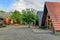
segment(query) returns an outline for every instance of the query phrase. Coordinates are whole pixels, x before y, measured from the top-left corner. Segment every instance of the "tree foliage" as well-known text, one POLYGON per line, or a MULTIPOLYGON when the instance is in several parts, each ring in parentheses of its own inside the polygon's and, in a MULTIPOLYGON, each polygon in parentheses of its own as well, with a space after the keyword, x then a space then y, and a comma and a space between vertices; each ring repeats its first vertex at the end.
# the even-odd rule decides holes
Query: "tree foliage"
POLYGON ((14 19, 15 21, 20 22, 22 20, 22 16, 20 12, 16 10, 13 12, 12 13, 10 16, 10 19, 14 19))
POLYGON ((26 10, 22 10, 22 12, 16 11, 16 10, 13 12, 12 13, 10 16, 10 19, 13 19, 19 22, 20 21, 21 21, 25 22, 29 24, 31 22, 35 22, 37 20, 37 16, 33 10, 27 9, 26 10))
POLYGON ((25 10, 22 11, 23 15, 23 19, 26 23, 35 22, 37 18, 37 14, 36 16, 33 11, 29 9, 25 10))

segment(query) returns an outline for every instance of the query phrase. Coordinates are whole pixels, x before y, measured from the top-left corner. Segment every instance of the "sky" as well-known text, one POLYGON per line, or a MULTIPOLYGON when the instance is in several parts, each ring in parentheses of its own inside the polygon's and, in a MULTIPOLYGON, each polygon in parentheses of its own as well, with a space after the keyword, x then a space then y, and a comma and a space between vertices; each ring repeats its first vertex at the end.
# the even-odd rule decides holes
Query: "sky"
POLYGON ((14 2, 14 0, 0 0, 0 10, 8 10, 14 2))
POLYGON ((51 2, 57 2, 55 1, 59 2, 60 0, 0 0, 0 10, 9 11, 17 10, 20 11, 23 9, 28 8, 33 8, 37 10, 38 11, 43 11, 44 7, 44 4, 46 1, 51 2))

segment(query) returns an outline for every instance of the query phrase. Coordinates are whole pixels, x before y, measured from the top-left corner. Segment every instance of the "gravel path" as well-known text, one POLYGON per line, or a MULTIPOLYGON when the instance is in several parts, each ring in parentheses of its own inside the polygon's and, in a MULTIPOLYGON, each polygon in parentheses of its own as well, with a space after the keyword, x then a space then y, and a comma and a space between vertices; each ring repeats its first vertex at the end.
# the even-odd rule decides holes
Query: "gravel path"
POLYGON ((31 28, 26 27, 22 26, 17 27, 10 25, 10 26, 5 27, 7 28, 0 28, 0 40, 60 40, 60 35, 54 35, 50 33, 46 32, 47 33, 42 33, 38 32, 40 33, 33 32, 31 28))

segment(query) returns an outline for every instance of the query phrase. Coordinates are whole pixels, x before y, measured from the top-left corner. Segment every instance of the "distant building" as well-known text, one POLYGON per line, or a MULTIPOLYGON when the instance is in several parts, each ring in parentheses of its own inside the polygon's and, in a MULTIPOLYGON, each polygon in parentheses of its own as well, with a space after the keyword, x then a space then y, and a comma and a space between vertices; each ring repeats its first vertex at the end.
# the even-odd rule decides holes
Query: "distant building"
POLYGON ((43 11, 37 11, 38 19, 38 24, 41 28, 41 24, 43 15, 43 11))

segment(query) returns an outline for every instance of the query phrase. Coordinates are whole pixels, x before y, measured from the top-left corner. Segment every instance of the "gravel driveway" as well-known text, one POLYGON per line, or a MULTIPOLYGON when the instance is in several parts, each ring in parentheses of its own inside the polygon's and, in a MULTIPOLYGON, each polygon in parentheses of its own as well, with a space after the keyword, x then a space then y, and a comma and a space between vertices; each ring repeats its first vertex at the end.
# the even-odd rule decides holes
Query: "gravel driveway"
POLYGON ((10 25, 10 26, 5 27, 7 28, 0 28, 0 40, 60 40, 60 35, 54 35, 50 33, 46 32, 47 33, 39 33, 41 32, 37 33, 32 31, 32 29, 27 27, 21 26, 18 27, 10 25))

